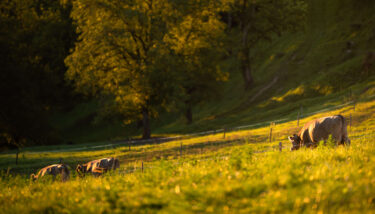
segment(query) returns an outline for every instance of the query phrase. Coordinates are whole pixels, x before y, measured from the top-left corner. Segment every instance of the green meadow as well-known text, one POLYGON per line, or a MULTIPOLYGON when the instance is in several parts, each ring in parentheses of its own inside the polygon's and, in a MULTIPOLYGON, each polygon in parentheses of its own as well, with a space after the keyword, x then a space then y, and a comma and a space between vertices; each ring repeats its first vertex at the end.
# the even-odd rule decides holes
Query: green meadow
POLYGON ((225 136, 221 133, 204 136, 191 137, 158 144, 132 146, 130 152, 127 145, 119 145, 95 150, 73 151, 63 151, 70 148, 60 148, 61 152, 48 151, 36 148, 19 154, 19 164, 15 166, 15 154, 0 154, 0 163, 3 169, 8 165, 12 167, 2 171, 0 183, 1 188, 0 201, 2 213, 202 213, 302 213, 371 213, 375 211, 375 126, 375 100, 363 98, 356 103, 355 111, 352 104, 306 117, 300 121, 300 125, 312 119, 328 115, 341 114, 347 118, 349 133, 352 143, 350 147, 338 146, 320 146, 315 149, 303 149, 292 152, 288 151, 291 145, 286 141, 286 137, 298 130, 296 119, 274 125, 271 143, 269 137, 270 126, 265 126, 246 130, 228 131, 225 136), (120 158, 121 165, 119 170, 97 178, 90 176, 79 178, 74 171, 76 164, 97 158, 111 156, 120 158), (60 158, 71 167, 71 180, 65 183, 48 179, 35 182, 29 181, 29 174, 48 164, 56 163, 60 158), (278 142, 283 142, 283 151, 279 151, 278 142), (348 121, 351 114, 352 122, 348 121))

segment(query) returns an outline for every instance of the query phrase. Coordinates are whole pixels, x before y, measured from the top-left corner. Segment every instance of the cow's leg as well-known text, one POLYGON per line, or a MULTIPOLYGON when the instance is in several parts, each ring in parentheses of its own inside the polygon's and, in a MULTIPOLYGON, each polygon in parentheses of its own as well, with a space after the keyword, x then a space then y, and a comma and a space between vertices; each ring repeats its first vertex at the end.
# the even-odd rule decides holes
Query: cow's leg
POLYGON ((342 143, 344 145, 350 146, 351 142, 349 138, 346 136, 341 137, 343 138, 342 143))
POLYGON ((341 130, 339 129, 332 132, 332 138, 335 142, 336 146, 342 144, 342 142, 343 138, 342 140, 341 130))
POLYGON ((349 138, 348 137, 347 127, 345 123, 343 124, 342 135, 342 143, 345 145, 350 146, 351 142, 349 138))

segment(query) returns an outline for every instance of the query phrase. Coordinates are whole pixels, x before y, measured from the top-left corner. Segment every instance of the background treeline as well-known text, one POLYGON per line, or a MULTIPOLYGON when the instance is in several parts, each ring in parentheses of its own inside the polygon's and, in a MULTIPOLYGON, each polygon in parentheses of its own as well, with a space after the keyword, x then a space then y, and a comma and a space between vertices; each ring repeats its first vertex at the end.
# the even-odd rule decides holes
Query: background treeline
POLYGON ((49 122, 51 111, 66 111, 75 104, 75 96, 72 92, 72 88, 67 85, 64 79, 66 68, 64 60, 69 53, 69 49, 72 48, 77 37, 70 17, 71 9, 71 4, 62 4, 58 1, 10 0, 0 1, 0 56, 1 78, 0 91, 1 95, 0 116, 0 145, 3 147, 7 145, 15 145, 20 146, 30 143, 40 144, 57 143, 60 136, 52 127, 49 122))
MULTIPOLYGON (((210 109, 223 109, 215 114, 224 117, 251 107, 263 97, 265 101, 276 93, 283 94, 310 74, 319 82, 327 82, 328 86, 305 84, 302 94, 320 95, 343 89, 344 84, 336 83, 339 76, 348 85, 372 75, 372 55, 367 51, 363 54, 369 63, 363 63, 363 56, 356 58, 358 46, 353 30, 367 34, 356 37, 371 38, 371 29, 364 31, 362 24, 350 23, 350 17, 357 17, 354 12, 347 12, 348 8, 368 14, 374 3, 370 1, 334 1, 328 4, 321 1, 285 0, 210 0, 206 1, 162 0, 66 0, 58 1, 36 0, 5 0, 0 3, 0 60, 1 74, 0 141, 1 147, 47 144, 70 143, 72 135, 83 135, 81 128, 94 122, 98 125, 95 131, 89 130, 93 137, 98 132, 108 128, 107 137, 116 132, 113 127, 129 130, 125 135, 141 134, 143 138, 151 138, 152 120, 165 125, 183 116, 185 123, 195 125, 194 114, 204 104, 209 104, 209 108, 202 109, 208 116, 213 114, 210 109), (343 44, 339 53, 328 48, 326 52, 313 53, 325 32, 332 32, 331 36, 340 39, 336 48, 343 44), (68 126, 76 115, 85 115, 74 127, 63 132, 59 126, 68 126), (363 66, 366 71, 356 76, 352 64, 363 66), (343 62, 347 64, 338 69, 331 72, 332 66, 343 62), (348 22, 351 29, 345 29, 338 20, 348 22)), ((271 107, 282 98, 268 101, 262 107, 271 107)), ((296 93, 293 99, 299 99, 301 94, 296 93)), ((366 26, 371 24, 365 19, 366 26)))

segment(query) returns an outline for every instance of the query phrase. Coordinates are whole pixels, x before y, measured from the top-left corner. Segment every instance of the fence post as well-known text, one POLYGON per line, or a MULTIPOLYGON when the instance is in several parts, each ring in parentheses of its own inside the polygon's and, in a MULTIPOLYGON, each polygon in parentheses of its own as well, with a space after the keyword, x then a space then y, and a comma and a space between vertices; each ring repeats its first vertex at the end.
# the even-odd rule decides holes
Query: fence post
POLYGON ((299 123, 300 115, 300 111, 298 112, 297 121, 297 127, 299 127, 299 123))
POLYGON ((279 142, 279 151, 282 152, 282 142, 279 142))
POLYGON ((180 159, 182 156, 182 142, 180 142, 180 159))
POLYGON ((272 142, 272 127, 273 123, 271 121, 270 126, 270 131, 269 138, 269 142, 272 142))
POLYGON ((16 165, 18 165, 18 159, 19 153, 19 149, 17 147, 16 158, 16 165))
POLYGON ((226 132, 226 128, 224 128, 223 139, 225 139, 226 132))
POLYGON ((302 116, 302 106, 300 103, 300 107, 297 118, 297 127, 299 127, 299 121, 302 116))
POLYGON ((143 160, 142 163, 142 174, 144 170, 143 160))

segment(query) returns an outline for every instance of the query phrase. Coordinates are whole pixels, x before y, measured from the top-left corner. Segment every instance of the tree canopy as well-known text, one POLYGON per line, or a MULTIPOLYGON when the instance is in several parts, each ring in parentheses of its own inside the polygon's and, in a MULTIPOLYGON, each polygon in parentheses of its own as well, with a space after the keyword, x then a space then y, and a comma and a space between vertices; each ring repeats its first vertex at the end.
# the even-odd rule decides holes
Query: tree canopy
POLYGON ((73 52, 65 61, 68 66, 67 78, 73 81, 77 89, 82 92, 110 98, 106 105, 122 114, 125 120, 130 122, 142 118, 143 122, 143 137, 148 139, 151 135, 149 121, 150 116, 156 116, 161 109, 166 109, 175 103, 178 97, 186 92, 189 79, 193 76, 190 72, 211 74, 210 80, 215 79, 220 72, 204 69, 201 57, 205 50, 209 50, 213 45, 212 40, 220 35, 224 28, 218 19, 214 1, 200 2, 188 2, 167 0, 129 1, 113 1, 99 0, 93 1, 79 0, 74 2, 72 16, 76 22, 79 35, 79 39, 73 52), (179 67, 184 65, 186 69, 179 67))

